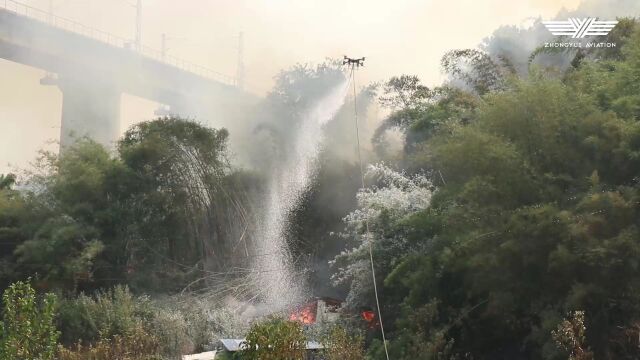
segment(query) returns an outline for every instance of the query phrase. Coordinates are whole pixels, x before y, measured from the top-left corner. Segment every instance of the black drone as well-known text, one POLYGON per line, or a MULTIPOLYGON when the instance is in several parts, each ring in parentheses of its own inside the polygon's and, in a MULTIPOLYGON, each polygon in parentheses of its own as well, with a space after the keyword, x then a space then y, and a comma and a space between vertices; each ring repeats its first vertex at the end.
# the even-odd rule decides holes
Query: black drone
POLYGON ((343 65, 355 66, 356 67, 364 66, 364 63, 365 57, 360 58, 358 59, 354 58, 350 58, 345 55, 343 61, 343 65))

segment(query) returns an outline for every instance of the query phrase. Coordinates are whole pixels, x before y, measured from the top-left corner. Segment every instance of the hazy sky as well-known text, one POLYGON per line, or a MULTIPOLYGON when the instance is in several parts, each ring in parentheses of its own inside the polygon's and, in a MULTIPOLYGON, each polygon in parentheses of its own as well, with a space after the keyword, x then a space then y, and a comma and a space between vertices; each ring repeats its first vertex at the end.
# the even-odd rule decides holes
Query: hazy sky
MULTIPOLYGON (((534 17, 552 18, 561 8, 574 9, 579 0, 335 0, 311 1, 298 0, 143 0, 143 44, 160 49, 161 34, 166 32, 168 39, 168 53, 230 75, 235 75, 237 59, 237 35, 241 30, 245 35, 245 59, 247 88, 261 95, 271 87, 273 77, 279 70, 300 62, 318 62, 327 57, 340 57, 344 54, 367 57, 366 66, 360 73, 360 82, 381 80, 397 74, 417 74, 428 84, 437 84, 443 79, 438 60, 449 49, 475 47, 497 27, 508 24, 524 24, 534 17)), ((0 174, 33 160, 39 148, 57 149, 57 145, 46 143, 58 139, 62 96, 57 88, 38 85, 44 72, 0 59, 0 174)), ((56 14, 126 38, 133 38, 135 26, 135 0, 51 0, 56 14)), ((152 118, 156 103, 123 95, 122 118, 122 131, 135 122, 152 118)), ((25 4, 44 9, 49 8, 49 0, 22 0, 25 4)))

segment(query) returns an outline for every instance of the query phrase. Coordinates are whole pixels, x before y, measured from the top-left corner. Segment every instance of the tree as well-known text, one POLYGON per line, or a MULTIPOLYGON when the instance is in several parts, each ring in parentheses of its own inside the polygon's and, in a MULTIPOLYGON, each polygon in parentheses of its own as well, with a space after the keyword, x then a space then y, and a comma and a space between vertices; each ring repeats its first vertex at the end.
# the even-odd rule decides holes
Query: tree
POLYGON ((40 207, 34 205, 30 198, 23 196, 21 192, 9 188, 0 189, 0 288, 7 288, 16 277, 15 259, 13 257, 13 253, 17 247, 30 237, 34 230, 41 223, 42 212, 40 207))
MULTIPOLYGON (((436 169, 435 178, 442 181, 429 209, 416 214, 408 221, 392 224, 390 232, 404 231, 406 244, 421 243, 425 250, 398 256, 400 260, 385 280, 383 290, 389 303, 402 302, 404 309, 396 325, 400 329, 422 307, 435 300, 447 305, 439 308, 432 327, 446 330, 445 339, 452 339, 453 352, 491 357, 513 357, 523 353, 528 357, 557 356, 550 333, 561 317, 562 309, 582 308, 586 310, 593 328, 586 333, 596 357, 606 357, 611 350, 607 339, 617 336, 617 326, 627 327, 628 321, 615 314, 636 314, 633 286, 639 279, 632 274, 636 265, 626 261, 640 250, 640 244, 635 239, 638 227, 632 219, 637 209, 633 202, 638 190, 631 186, 629 168, 635 169, 634 145, 625 138, 635 139, 635 127, 616 117, 597 112, 588 98, 575 97, 573 91, 558 82, 533 79, 512 91, 489 95, 472 124, 438 136, 416 158, 421 166, 436 169), (613 307, 606 305, 607 299, 616 298, 619 302, 613 307), (612 163, 627 165, 611 167, 612 163)), ((402 334, 391 348, 398 352, 401 341, 432 341, 428 331, 420 337, 416 329, 402 334)))
POLYGON ((369 255, 369 241, 373 242, 374 257, 376 261, 376 271, 381 279, 385 277, 396 262, 410 250, 401 232, 392 231, 393 224, 401 222, 412 214, 428 208, 430 204, 432 194, 431 183, 426 177, 419 175, 410 176, 392 169, 381 163, 369 167, 366 175, 369 180, 377 184, 360 190, 357 195, 358 207, 344 218, 345 230, 342 236, 352 247, 338 254, 331 263, 335 271, 332 280, 335 285, 348 285, 349 289, 345 307, 353 311, 359 311, 362 307, 374 308, 374 298, 369 255))
POLYGON ((250 215, 246 209, 250 196, 247 189, 258 187, 256 178, 245 172, 231 173, 226 151, 228 132, 205 127, 192 121, 175 118, 165 118, 138 124, 130 129, 118 145, 118 153, 113 155, 100 145, 89 139, 82 139, 59 155, 43 154, 37 172, 27 178, 25 190, 0 190, 0 244, 7 252, 0 273, 5 274, 5 281, 34 273, 37 287, 54 287, 72 291, 89 290, 126 282, 136 289, 165 288, 180 289, 189 284, 202 285, 208 270, 221 269, 247 260, 230 254, 237 248, 232 246, 247 228, 250 215))
POLYGON ((59 334, 55 326, 55 315, 56 297, 52 294, 46 294, 40 303, 37 298, 35 292, 29 283, 19 281, 10 286, 3 295, 3 315, 0 330, 0 359, 18 359, 51 360, 55 359, 59 334))
POLYGON ((500 57, 497 61, 492 58, 487 53, 473 49, 466 49, 462 50, 453 50, 446 53, 442 58, 441 63, 444 70, 455 79, 459 80, 468 86, 478 94, 482 95, 492 91, 503 90, 506 85, 507 76, 515 74, 515 70, 509 60, 504 57, 500 57))
POLYGON ((17 246, 13 252, 17 272, 27 275, 37 274, 36 283, 44 287, 57 287, 69 290, 92 286, 96 262, 107 244, 111 244, 118 235, 118 228, 115 224, 115 213, 109 198, 107 180, 119 163, 100 145, 86 138, 77 142, 75 146, 68 149, 60 156, 49 156, 44 159, 45 174, 29 178, 30 187, 39 190, 20 195, 30 203, 29 213, 23 214, 31 218, 30 222, 25 221, 24 227, 32 227, 24 233, 29 237, 17 246))
MULTIPOLYGON (((246 149, 250 154, 250 158, 254 167, 267 172, 286 158, 292 150, 295 139, 291 136, 291 129, 295 129, 306 114, 316 102, 337 86, 344 84, 346 80, 341 61, 336 59, 330 59, 317 65, 307 64, 298 64, 277 74, 274 86, 256 112, 255 119, 256 126, 252 130, 251 142, 246 144, 246 149)), ((341 125, 338 131, 332 131, 337 136, 345 136, 340 131, 353 131, 353 126, 347 127, 341 125)))
POLYGON ((390 78, 383 86, 383 94, 379 96, 379 101, 382 106, 395 110, 405 110, 418 108, 433 97, 432 91, 426 86, 421 84, 420 79, 414 75, 400 75, 402 76, 390 78))
MULTIPOLYGON (((419 144, 428 140, 440 132, 451 132, 455 127, 467 125, 473 117, 481 101, 476 95, 464 90, 449 86, 438 87, 431 90, 425 87, 418 82, 410 81, 413 90, 406 90, 404 83, 409 81, 396 78, 391 78, 385 86, 384 104, 403 104, 402 106, 394 105, 394 111, 384 119, 375 131, 372 138, 372 142, 377 155, 383 159, 387 154, 387 143, 385 139, 386 133, 391 130, 399 130, 405 137, 405 144, 404 149, 405 157, 409 157, 414 154, 419 144)), ((412 80, 416 77, 408 77, 412 80)))
MULTIPOLYGON (((149 285, 149 279, 157 286, 168 286, 167 281, 154 277, 158 274, 171 278, 174 288, 185 285, 199 275, 205 266, 210 270, 224 269, 231 259, 232 239, 246 224, 239 221, 246 217, 241 201, 234 192, 238 188, 229 184, 226 177, 232 175, 227 155, 228 132, 224 129, 219 130, 205 127, 195 122, 176 118, 163 118, 138 124, 127 131, 118 144, 118 151, 124 168, 117 178, 111 179, 117 194, 114 200, 121 206, 127 231, 122 239, 121 252, 111 254, 113 261, 124 262, 123 267, 130 269, 128 277, 139 286, 149 285)), ((241 180, 239 174, 234 174, 236 181, 241 180)))
MULTIPOLYGON (((377 274, 385 280, 379 286, 380 298, 385 324, 391 357, 401 359, 519 358, 563 358, 552 333, 562 326, 564 314, 579 309, 584 312, 584 330, 579 335, 583 351, 598 359, 629 359, 637 357, 637 333, 640 314, 636 257, 640 254, 638 214, 640 133, 634 96, 638 69, 637 42, 628 41, 620 53, 623 57, 597 61, 588 56, 561 76, 548 76, 543 72, 532 72, 527 79, 510 79, 507 86, 484 86, 499 78, 490 76, 476 84, 474 69, 468 62, 456 70, 471 77, 467 86, 484 85, 472 96, 476 101, 472 111, 465 112, 466 121, 439 127, 404 150, 411 176, 422 173, 438 188, 428 195, 418 193, 412 200, 429 199, 427 206, 399 213, 397 201, 379 201, 374 210, 361 204, 360 212, 370 218, 377 274)), ((357 246, 336 258, 336 279, 351 286, 346 305, 363 304, 371 295, 371 283, 366 281, 366 258, 357 246)), ((416 124, 427 125, 441 107, 437 98, 415 117, 398 110, 390 115, 410 133, 416 124)), ((368 353, 374 358, 384 357, 375 341, 368 353)), ((450 109, 442 119, 458 117, 450 109)), ((378 183, 378 190, 388 188, 378 183)))

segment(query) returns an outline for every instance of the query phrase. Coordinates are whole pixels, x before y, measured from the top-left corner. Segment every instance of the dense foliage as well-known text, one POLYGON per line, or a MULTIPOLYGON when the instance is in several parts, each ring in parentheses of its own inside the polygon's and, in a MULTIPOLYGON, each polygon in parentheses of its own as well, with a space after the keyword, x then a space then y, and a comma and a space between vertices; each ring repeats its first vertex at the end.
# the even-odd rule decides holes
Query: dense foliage
POLYGON ((242 359, 253 360, 301 360, 306 358, 306 340, 301 325, 296 322, 276 318, 266 321, 254 324, 248 333, 242 349, 239 355, 242 359))
POLYGON ((173 118, 166 118, 134 125, 118 144, 117 156, 113 156, 104 148, 88 139, 80 141, 61 155, 43 154, 36 172, 26 180, 26 190, 20 191, 10 189, 11 177, 3 180, 5 189, 0 190, 0 243, 3 248, 1 281, 5 283, 34 273, 38 287, 63 289, 68 291, 89 290, 125 283, 136 289, 148 290, 174 290, 182 288, 209 271, 226 267, 232 261, 230 240, 245 227, 243 198, 236 196, 245 185, 250 186, 252 179, 230 171, 226 153, 227 131, 207 128, 194 122, 173 118))
MULTIPOLYGON (((231 170, 226 153, 227 131, 208 128, 194 122, 176 118, 163 118, 138 124, 127 131, 114 154, 89 139, 83 139, 59 155, 43 153, 32 172, 24 176, 18 187, 12 174, 0 178, 0 282, 5 285, 31 276, 33 285, 37 290, 49 289, 59 293, 58 320, 51 329, 61 331, 62 352, 59 356, 70 359, 92 357, 106 359, 121 356, 132 359, 147 356, 175 356, 202 349, 210 344, 215 336, 230 332, 231 326, 221 331, 222 324, 230 323, 224 310, 214 311, 215 302, 206 304, 197 299, 175 295, 179 291, 193 291, 210 286, 215 281, 209 274, 216 274, 215 270, 246 262, 246 257, 232 256, 241 230, 247 227, 246 205, 251 194, 257 187, 254 175, 231 170), (148 296, 133 295, 124 284, 138 292, 167 294, 152 302, 148 296)), ((33 290, 23 290, 19 282, 6 290, 5 296, 16 304, 28 304, 35 297, 33 290)), ((21 345, 14 341, 21 330, 7 322, 6 335, 14 338, 5 344, 21 345)), ((33 314, 35 327, 52 316, 45 314, 33 314)), ((4 315, 9 317, 14 306, 5 306, 4 315)), ((28 333, 38 336, 38 328, 28 333)), ((57 338, 52 340, 55 351, 57 338)))
POLYGON ((352 335, 343 327, 337 325, 332 327, 327 335, 321 340, 324 347, 323 352, 326 356, 326 360, 365 360, 364 340, 361 335, 352 335))
POLYGON ((55 325, 55 316, 56 296, 49 293, 40 300, 29 283, 17 282, 4 291, 2 306, 2 321, 0 325, 0 360, 19 359, 50 360, 56 359, 57 342, 60 334, 55 325))
MULTIPOLYGON (((362 359, 365 342, 370 359, 385 358, 379 336, 380 319, 354 320, 361 311, 375 308, 369 248, 373 255, 390 356, 394 359, 638 359, 640 344, 640 30, 635 20, 623 19, 607 39, 619 45, 612 49, 534 50, 527 65, 498 49, 449 51, 441 62, 451 81, 432 89, 410 74, 394 77, 380 87, 369 86, 358 95, 359 111, 364 114, 378 90, 379 104, 389 113, 376 129, 362 129, 372 140, 372 152, 365 152, 367 187, 360 189, 359 165, 346 148, 353 149, 352 102, 327 125, 327 146, 319 158, 317 176, 291 217, 288 232, 292 253, 313 268, 310 285, 316 294, 343 297, 342 319, 355 329, 335 328, 324 341, 327 358, 362 359), (403 145, 396 151, 388 144, 391 131, 402 134, 403 145), (364 330, 368 337, 351 336, 351 330, 364 330)), ((53 357, 58 338, 51 294, 39 305, 35 291, 24 283, 8 284, 32 276, 36 290, 54 290, 63 295, 58 307, 57 329, 61 330, 59 356, 63 359, 172 357, 203 349, 219 336, 244 337, 244 329, 233 329, 226 321, 233 316, 198 300, 204 298, 233 303, 235 311, 250 305, 230 302, 228 294, 254 295, 234 274, 247 272, 254 193, 261 194, 263 176, 292 154, 289 130, 313 101, 345 79, 338 63, 330 61, 316 67, 298 66, 277 76, 275 88, 261 106, 249 156, 261 174, 232 170, 226 148, 228 133, 174 117, 140 123, 128 130, 113 153, 87 139, 58 156, 44 153, 35 171, 16 185, 15 175, 0 176, 0 284, 5 289, 0 352, 14 356, 53 357), (214 288, 202 297, 185 298, 175 294, 214 288)), ((305 333, 299 324, 279 319, 256 323, 247 335, 245 358, 304 358, 305 333)))
POLYGON ((271 318, 254 324, 248 332, 246 339, 242 346, 242 350, 237 353, 235 358, 241 359, 280 360, 295 360, 323 358, 329 360, 365 360, 364 341, 363 336, 350 334, 345 328, 339 325, 332 326, 322 338, 322 349, 307 349, 307 337, 300 323, 276 318, 271 318))
POLYGON ((146 332, 140 328, 136 328, 132 332, 122 335, 115 335, 111 338, 101 338, 95 344, 91 344, 84 346, 78 343, 75 348, 69 349, 63 347, 59 347, 58 360, 83 360, 87 359, 96 360, 110 360, 114 359, 123 360, 159 360, 163 359, 159 350, 160 346, 157 338, 153 335, 146 332))
MULTIPOLYGON (((637 346, 640 303, 638 294, 640 242, 638 212, 640 157, 640 119, 638 89, 640 69, 640 31, 635 28, 621 50, 612 56, 604 51, 585 52, 579 60, 559 74, 557 69, 532 68, 526 78, 515 78, 511 72, 500 71, 500 59, 492 61, 473 52, 451 52, 443 63, 463 85, 454 90, 447 86, 432 91, 410 81, 412 91, 430 96, 396 96, 413 100, 392 112, 387 121, 403 131, 407 142, 400 165, 427 177, 436 188, 428 206, 397 214, 395 210, 408 191, 396 191, 392 185, 362 190, 360 197, 387 191, 384 210, 376 213, 372 204, 360 200, 358 213, 371 214, 372 234, 377 267, 391 355, 395 359, 501 359, 562 358, 633 359, 639 355, 637 346), (570 335, 581 341, 579 351, 568 345, 559 334, 573 322, 583 322, 584 329, 570 335), (584 318, 564 320, 566 313, 578 313, 584 318)), ((355 306, 374 305, 370 280, 351 275, 349 299, 355 306)), ((354 274, 363 258, 357 249, 336 257, 337 274, 354 274)), ((383 359, 381 343, 374 343, 370 355, 383 359)), ((392 94, 399 81, 395 79, 388 84, 392 94)), ((625 28, 636 23, 623 20, 625 28)), ((364 246, 364 235, 356 246, 364 246)))

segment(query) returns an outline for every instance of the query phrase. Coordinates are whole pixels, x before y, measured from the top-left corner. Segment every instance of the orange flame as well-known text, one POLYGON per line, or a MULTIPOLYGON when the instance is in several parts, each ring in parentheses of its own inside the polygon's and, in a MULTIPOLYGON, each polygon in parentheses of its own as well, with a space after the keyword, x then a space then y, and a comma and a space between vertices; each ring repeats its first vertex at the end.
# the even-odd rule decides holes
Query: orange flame
POLYGON ((316 323, 317 303, 318 302, 314 302, 306 304, 297 310, 292 313, 289 318, 292 321, 297 321, 303 324, 307 324, 308 325, 316 323))

